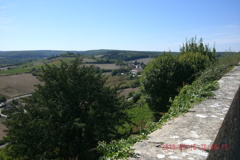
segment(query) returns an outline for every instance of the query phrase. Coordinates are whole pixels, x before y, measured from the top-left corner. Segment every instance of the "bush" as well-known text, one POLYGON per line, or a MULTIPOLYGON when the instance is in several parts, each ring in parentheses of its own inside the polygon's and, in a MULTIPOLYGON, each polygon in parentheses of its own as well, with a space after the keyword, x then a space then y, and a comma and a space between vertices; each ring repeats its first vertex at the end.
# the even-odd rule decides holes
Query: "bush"
POLYGON ((184 75, 183 73, 184 78, 182 79, 184 79, 186 83, 192 83, 196 77, 197 76, 196 74, 203 70, 210 64, 210 60, 209 57, 200 53, 199 52, 195 53, 188 52, 188 53, 183 54, 179 56, 179 60, 182 64, 182 66, 184 70, 184 75))
POLYGON ((154 113, 156 120, 160 118, 161 117, 160 112, 165 112, 168 110, 169 100, 170 97, 175 97, 178 92, 177 89, 178 88, 182 85, 183 79, 183 68, 181 63, 179 62, 178 57, 170 54, 166 54, 162 56, 160 56, 155 59, 150 63, 147 66, 143 72, 143 73, 140 80, 141 80, 142 88, 147 98, 147 102, 149 106, 154 113))

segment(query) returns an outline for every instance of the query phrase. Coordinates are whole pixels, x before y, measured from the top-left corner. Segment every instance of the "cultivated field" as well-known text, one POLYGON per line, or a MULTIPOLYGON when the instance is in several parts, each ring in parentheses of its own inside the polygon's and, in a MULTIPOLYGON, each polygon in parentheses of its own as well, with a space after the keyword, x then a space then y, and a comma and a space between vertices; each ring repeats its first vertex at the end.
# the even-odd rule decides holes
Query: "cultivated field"
POLYGON ((139 91, 139 87, 135 88, 128 88, 121 90, 120 94, 124 96, 127 96, 130 92, 134 92, 139 91))
POLYGON ((16 97, 18 96, 27 94, 35 92, 34 91, 34 85, 35 85, 39 83, 38 79, 30 74, 21 74, 17 75, 5 76, 0 76, 0 95, 2 95, 8 98, 8 99, 11 98, 16 97))
POLYGON ((116 64, 84 64, 87 66, 93 65, 102 69, 118 69, 121 67, 116 65, 116 64))
POLYGON ((96 60, 88 58, 83 58, 83 60, 82 58, 83 62, 96 62, 96 60))
POLYGON ((146 64, 153 60, 153 58, 144 58, 140 59, 137 59, 129 62, 136 62, 134 61, 143 62, 145 64, 146 64))
MULTIPOLYGON (((8 70, 3 70, 5 71, 1 70, 0 72, 0 76, 14 75, 15 74, 29 73, 34 69, 40 69, 45 66, 44 65, 44 64, 42 60, 38 61, 25 63, 24 64, 12 67, 8 67, 12 69, 8 70)), ((70 57, 66 57, 68 58, 62 57, 58 58, 57 58, 49 60, 43 61, 46 63, 50 65, 60 66, 61 62, 60 60, 64 61, 64 62, 68 63, 74 60, 76 58, 70 57)))

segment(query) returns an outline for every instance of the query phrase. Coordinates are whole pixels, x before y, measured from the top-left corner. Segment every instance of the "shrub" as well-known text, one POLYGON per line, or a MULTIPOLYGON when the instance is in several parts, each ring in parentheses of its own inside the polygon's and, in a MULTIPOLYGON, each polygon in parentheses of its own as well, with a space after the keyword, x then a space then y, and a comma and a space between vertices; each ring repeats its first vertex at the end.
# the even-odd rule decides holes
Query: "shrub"
POLYGON ((165 112, 168 110, 169 100, 170 97, 173 97, 178 93, 177 88, 178 88, 182 85, 183 79, 183 68, 181 63, 179 62, 178 57, 170 54, 166 54, 164 55, 159 57, 155 59, 150 63, 147 66, 143 72, 141 79, 142 89, 145 94, 147 98, 146 99, 149 106, 154 113, 155 115, 156 120, 161 117, 160 116, 160 112, 165 112))
POLYGON ((184 75, 183 73, 184 78, 182 79, 184 79, 186 83, 190 83, 196 78, 196 74, 203 70, 210 64, 210 60, 209 57, 198 52, 196 53, 195 53, 190 52, 183 54, 179 56, 179 60, 182 64, 182 66, 184 70, 184 75))

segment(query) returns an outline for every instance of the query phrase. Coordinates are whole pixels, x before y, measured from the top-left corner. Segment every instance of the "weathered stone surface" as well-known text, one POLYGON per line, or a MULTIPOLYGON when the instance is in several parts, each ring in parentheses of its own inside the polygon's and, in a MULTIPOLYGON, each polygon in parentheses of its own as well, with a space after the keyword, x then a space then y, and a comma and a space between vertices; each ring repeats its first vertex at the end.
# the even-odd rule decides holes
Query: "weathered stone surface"
POLYGON ((215 96, 214 97, 194 106, 189 112, 172 120, 165 124, 162 128, 157 130, 150 134, 148 139, 141 142, 136 143, 133 147, 138 156, 134 158, 128 158, 131 160, 136 159, 149 160, 160 159, 171 160, 175 159, 192 160, 204 160, 208 159, 215 160, 226 159, 226 160, 239 158, 240 149, 239 145, 240 139, 240 92, 239 88, 240 84, 240 66, 236 66, 232 71, 219 80, 220 88, 216 91, 214 91, 215 96))

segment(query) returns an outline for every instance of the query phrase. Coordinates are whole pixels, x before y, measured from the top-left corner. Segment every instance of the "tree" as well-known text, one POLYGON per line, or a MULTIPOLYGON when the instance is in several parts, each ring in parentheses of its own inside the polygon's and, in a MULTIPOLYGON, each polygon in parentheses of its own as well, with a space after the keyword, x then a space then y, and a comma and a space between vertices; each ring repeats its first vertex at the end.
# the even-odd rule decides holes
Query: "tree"
POLYGON ((215 48, 215 43, 213 49, 211 50, 209 46, 210 45, 206 45, 204 46, 202 38, 197 43, 197 38, 196 37, 194 38, 189 39, 191 40, 186 40, 185 44, 183 44, 183 45, 180 49, 180 54, 191 53, 199 53, 209 57, 209 59, 213 61, 214 60, 215 60, 216 49, 215 48))
POLYGON ((211 62, 208 56, 202 54, 198 52, 194 53, 188 52, 184 54, 182 54, 179 56, 179 60, 182 65, 184 71, 183 78, 184 82, 190 84, 194 81, 197 76, 197 74, 205 69, 210 63, 211 62))
POLYGON ((203 45, 202 38, 197 44, 196 37, 190 40, 185 42, 187 43, 181 47, 179 56, 175 56, 170 54, 165 54, 162 56, 160 56, 149 63, 143 72, 141 79, 142 89, 145 94, 147 98, 146 99, 148 104, 150 108, 155 114, 155 119, 158 120, 161 116, 161 112, 167 112, 170 105, 169 99, 175 97, 178 93, 180 89, 184 84, 188 83, 192 83, 195 79, 198 72, 203 71, 207 67, 209 63, 215 60, 215 53, 216 51, 214 47, 212 52, 207 45, 203 45))
POLYGON ((24 108, 16 108, 16 112, 12 114, 10 119, 5 122, 7 128, 7 135, 4 140, 8 143, 6 149, 6 153, 14 157, 25 159, 68 159, 72 158, 79 159, 96 159, 95 147, 97 146, 98 141, 109 141, 119 136, 116 129, 124 123, 124 119, 127 118, 123 111, 125 104, 122 98, 118 97, 116 90, 105 86, 106 78, 100 73, 96 73, 95 67, 91 66, 80 66, 78 58, 73 63, 69 64, 62 62, 60 67, 46 65, 38 79, 44 83, 38 85, 35 93, 28 99, 24 108))
POLYGON ((181 64, 178 59, 178 57, 170 54, 166 54, 158 57, 148 64, 144 70, 140 80, 141 80, 142 88, 143 92, 147 97, 147 102, 150 108, 154 113, 155 119, 158 120, 161 116, 160 112, 165 112, 168 110, 169 100, 170 97, 175 97, 178 92, 177 90, 181 85, 182 87, 183 79, 183 69, 181 64))

